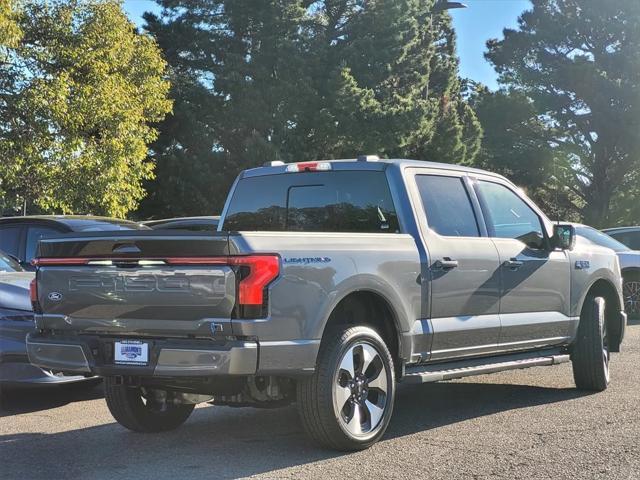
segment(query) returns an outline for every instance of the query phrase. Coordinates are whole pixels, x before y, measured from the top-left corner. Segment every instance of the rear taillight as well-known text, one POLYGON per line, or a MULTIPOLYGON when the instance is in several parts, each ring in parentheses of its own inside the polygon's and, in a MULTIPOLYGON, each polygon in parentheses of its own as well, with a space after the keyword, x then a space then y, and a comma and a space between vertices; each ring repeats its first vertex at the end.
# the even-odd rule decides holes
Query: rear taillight
POLYGON ((239 284, 238 299, 238 304, 244 306, 261 306, 264 301, 264 289, 279 275, 280 269, 280 264, 279 257, 275 255, 256 255, 254 256, 247 256, 229 257, 229 264, 246 268, 247 272, 242 276, 239 284))
POLYGON ((39 313, 40 311, 40 306, 38 301, 37 282, 35 277, 34 279, 32 279, 29 286, 30 298, 30 299, 34 312, 39 313))

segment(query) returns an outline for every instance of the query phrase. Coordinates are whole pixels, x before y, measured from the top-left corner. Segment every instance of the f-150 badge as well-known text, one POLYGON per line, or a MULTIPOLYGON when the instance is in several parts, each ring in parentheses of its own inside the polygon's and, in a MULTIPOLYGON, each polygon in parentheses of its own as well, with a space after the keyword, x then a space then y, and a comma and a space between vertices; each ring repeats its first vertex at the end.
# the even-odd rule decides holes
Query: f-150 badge
POLYGON ((585 260, 579 260, 575 262, 575 269, 581 270, 584 269, 589 269, 590 267, 590 262, 585 260))

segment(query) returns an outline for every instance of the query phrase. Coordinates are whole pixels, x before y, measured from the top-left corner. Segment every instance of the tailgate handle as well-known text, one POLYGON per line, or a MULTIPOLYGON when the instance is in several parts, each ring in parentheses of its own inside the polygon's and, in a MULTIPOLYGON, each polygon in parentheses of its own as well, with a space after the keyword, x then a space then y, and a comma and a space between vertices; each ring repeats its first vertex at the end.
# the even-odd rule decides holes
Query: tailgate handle
POLYGON ((113 253, 124 254, 137 254, 141 253, 141 250, 134 244, 129 243, 127 244, 115 244, 112 250, 113 253))

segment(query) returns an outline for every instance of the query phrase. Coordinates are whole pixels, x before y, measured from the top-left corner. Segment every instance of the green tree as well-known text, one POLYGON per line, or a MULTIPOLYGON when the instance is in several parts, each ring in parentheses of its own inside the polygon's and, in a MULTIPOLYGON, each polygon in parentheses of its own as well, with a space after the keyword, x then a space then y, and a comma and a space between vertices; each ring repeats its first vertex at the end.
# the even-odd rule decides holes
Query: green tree
POLYGON ((375 153, 385 156, 410 156, 447 162, 470 163, 478 151, 480 132, 476 116, 462 98, 455 52, 455 38, 448 13, 432 14, 433 0, 400 0, 393 2, 371 2, 360 0, 328 0, 313 2, 294 0, 198 0, 158 0, 163 9, 161 16, 146 14, 146 28, 158 40, 172 69, 174 112, 160 127, 161 135, 153 147, 153 158, 157 163, 158 177, 147 185, 151 195, 141 204, 140 217, 219 212, 230 184, 240 170, 272 160, 297 161, 312 159, 350 157, 363 153, 375 153))
POLYGON ((9 55, 3 92, 7 111, 0 129, 0 185, 5 191, 5 202, 12 206, 23 204, 48 212, 103 214, 124 217, 145 194, 141 181, 153 177, 153 165, 146 160, 149 143, 157 138, 156 130, 149 123, 161 121, 172 105, 167 96, 169 85, 164 76, 166 66, 154 41, 149 36, 138 34, 117 1, 30 1, 24 2, 19 25, 24 35, 9 55))
POLYGON ((16 45, 19 39, 21 34, 17 19, 17 7, 14 0, 0 0, 0 49, 4 47, 12 47, 16 45))
MULTIPOLYGON (((585 222, 597 226, 606 226, 627 213, 623 208, 628 202, 618 200, 619 195, 626 195, 639 189, 636 172, 640 166, 640 21, 640 2, 633 0, 602 1, 598 0, 533 0, 533 9, 520 16, 518 30, 504 30, 504 39, 489 41, 487 58, 495 65, 502 84, 519 92, 531 101, 535 117, 546 130, 544 142, 565 157, 570 171, 568 187, 579 198, 576 203, 585 222)), ((487 130, 493 127, 485 124, 487 130)))
POLYGON ((532 101, 521 92, 516 90, 501 90, 493 93, 483 86, 476 86, 470 101, 483 128, 482 147, 474 163, 479 167, 505 175, 522 188, 553 218, 576 221, 580 219, 581 206, 580 192, 575 190, 575 177, 570 162, 570 154, 557 145, 552 145, 548 138, 556 134, 537 115, 532 101))

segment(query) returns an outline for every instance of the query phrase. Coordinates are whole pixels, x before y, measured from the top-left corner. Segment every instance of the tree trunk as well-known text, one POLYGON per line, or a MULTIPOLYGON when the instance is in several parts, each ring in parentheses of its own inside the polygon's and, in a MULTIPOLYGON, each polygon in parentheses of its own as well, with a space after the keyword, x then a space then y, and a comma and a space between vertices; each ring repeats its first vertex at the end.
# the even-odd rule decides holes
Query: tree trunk
POLYGON ((587 204, 583 210, 583 222, 588 225, 598 228, 603 228, 610 227, 609 223, 609 211, 614 190, 613 185, 609 185, 608 182, 595 180, 594 182, 586 192, 587 204))

